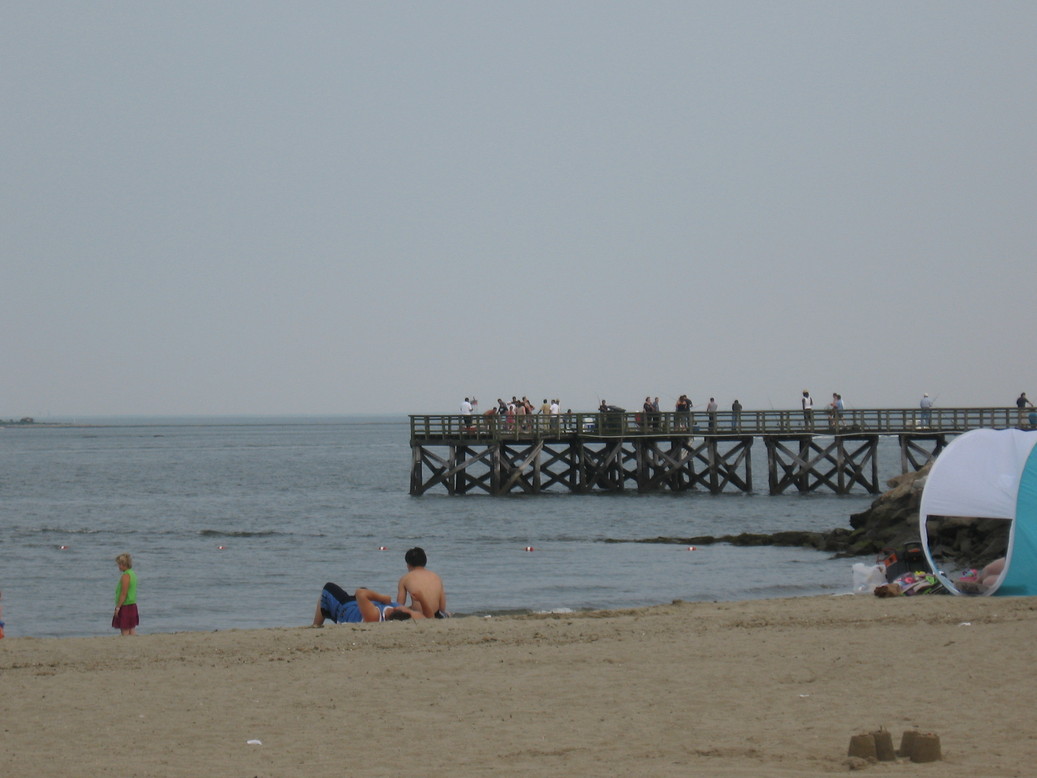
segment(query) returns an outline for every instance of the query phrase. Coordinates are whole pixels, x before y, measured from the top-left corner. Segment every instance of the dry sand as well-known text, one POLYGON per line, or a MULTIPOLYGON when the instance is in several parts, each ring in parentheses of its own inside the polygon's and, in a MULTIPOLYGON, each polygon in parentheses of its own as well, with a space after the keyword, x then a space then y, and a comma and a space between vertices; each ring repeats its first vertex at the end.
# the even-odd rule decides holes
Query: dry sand
POLYGON ((1035 642, 1037 638, 1037 599, 934 597, 881 600, 867 595, 719 603, 679 603, 640 611, 379 624, 69 639, 8 638, 0 642, 0 772, 5 776, 630 776, 838 776, 856 768, 881 776, 1031 776, 1037 771, 1035 642), (850 736, 881 727, 889 728, 897 745, 904 729, 917 728, 941 737, 943 762, 859 764, 845 757, 850 736))

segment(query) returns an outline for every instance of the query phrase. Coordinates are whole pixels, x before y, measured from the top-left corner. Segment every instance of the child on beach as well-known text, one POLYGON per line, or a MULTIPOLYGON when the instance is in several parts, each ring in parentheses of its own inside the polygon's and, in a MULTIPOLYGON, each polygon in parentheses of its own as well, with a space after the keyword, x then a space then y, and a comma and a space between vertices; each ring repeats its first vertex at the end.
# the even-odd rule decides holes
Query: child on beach
MULTIPOLYGON (((4 625, 3 616, 2 603, 0 603, 0 639, 4 638, 4 625)), ((0 592, 0 600, 2 600, 2 592, 0 592)))
POLYGON ((130 553, 122 553, 117 556, 115 560, 121 573, 116 589, 115 609, 112 621, 112 627, 120 630, 121 635, 135 635, 139 620, 136 598, 137 590, 137 577, 132 568, 132 559, 130 553))

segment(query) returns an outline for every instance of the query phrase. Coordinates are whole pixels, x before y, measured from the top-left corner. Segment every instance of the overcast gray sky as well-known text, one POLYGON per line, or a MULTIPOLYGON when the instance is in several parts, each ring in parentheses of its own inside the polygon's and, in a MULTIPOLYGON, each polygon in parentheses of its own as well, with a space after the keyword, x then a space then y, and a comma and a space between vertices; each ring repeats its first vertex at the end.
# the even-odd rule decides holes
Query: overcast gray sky
POLYGON ((912 406, 927 391, 942 405, 1009 405, 1023 389, 1037 396, 1035 247, 1037 243, 1037 2, 232 2, 6 2, 0 5, 0 166, 3 356, 0 416, 122 414, 327 414, 369 412, 456 412, 463 395, 477 395, 483 408, 498 396, 560 397, 564 409, 591 410, 600 398, 635 409, 648 393, 669 406, 684 391, 700 406, 713 394, 725 408, 737 396, 748 409, 796 407, 804 387, 821 403, 839 390, 850 408, 912 406))

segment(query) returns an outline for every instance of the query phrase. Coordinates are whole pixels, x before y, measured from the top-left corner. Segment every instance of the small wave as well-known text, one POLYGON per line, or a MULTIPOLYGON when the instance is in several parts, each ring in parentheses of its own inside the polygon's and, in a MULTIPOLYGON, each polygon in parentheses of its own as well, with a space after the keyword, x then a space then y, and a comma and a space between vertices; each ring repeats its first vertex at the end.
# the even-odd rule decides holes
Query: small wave
POLYGON ((587 543, 610 542, 618 542, 608 538, 595 537, 586 535, 558 534, 553 536, 549 535, 543 537, 544 541, 567 543, 587 543))
POLYGON ((100 534, 104 530, 90 529, 71 529, 55 527, 42 527, 35 531, 41 534, 83 535, 91 535, 100 534))
POLYGON ((744 596, 750 599, 764 599, 817 594, 821 589, 826 588, 815 582, 803 582, 799 583, 780 583, 746 587, 744 596))
POLYGON ((450 614, 454 618, 486 618, 503 617, 526 616, 533 614, 533 610, 521 608, 489 608, 487 609, 474 609, 470 611, 461 612, 455 611, 450 614))
POLYGON ((198 534, 203 537, 235 537, 239 538, 280 536, 292 534, 273 530, 261 531, 240 531, 218 530, 207 529, 200 530, 198 534))

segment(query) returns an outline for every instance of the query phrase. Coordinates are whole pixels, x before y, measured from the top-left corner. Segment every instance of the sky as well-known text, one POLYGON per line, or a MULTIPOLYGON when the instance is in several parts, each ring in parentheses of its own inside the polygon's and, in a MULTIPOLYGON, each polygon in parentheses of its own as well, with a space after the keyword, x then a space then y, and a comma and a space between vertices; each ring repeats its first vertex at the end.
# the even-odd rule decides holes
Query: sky
POLYGON ((634 409, 650 394, 668 408, 684 392, 700 407, 713 395, 724 409, 737 397, 746 409, 797 408, 804 388, 821 404, 840 391, 848 408, 915 407, 925 391, 941 406, 1011 406, 1021 390, 1037 396, 1034 350, 1037 229, 1037 2, 697 2, 239 2, 34 2, 0 4, 0 322, 3 334, 0 417, 456 413, 464 396, 478 397, 482 410, 498 397, 559 398, 563 409, 592 410, 601 400, 634 409))

